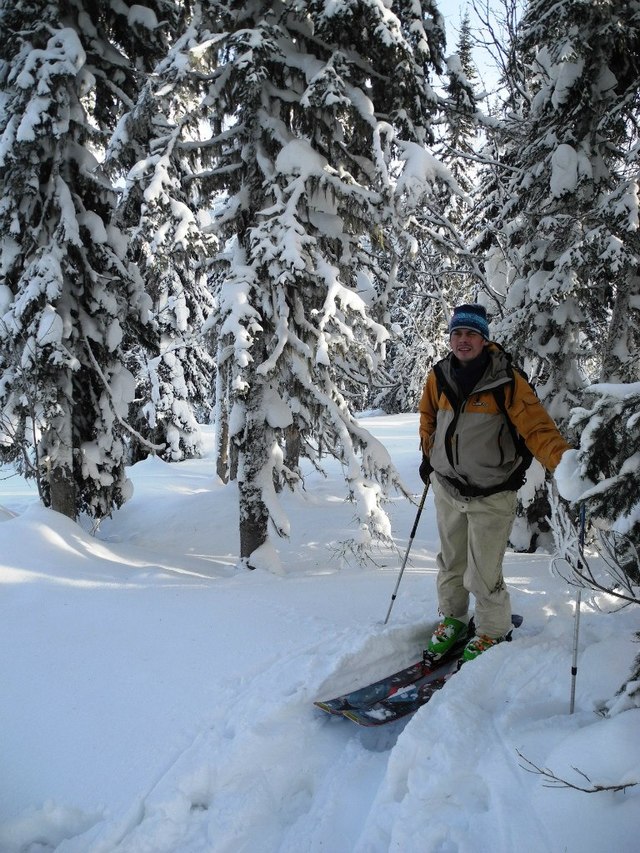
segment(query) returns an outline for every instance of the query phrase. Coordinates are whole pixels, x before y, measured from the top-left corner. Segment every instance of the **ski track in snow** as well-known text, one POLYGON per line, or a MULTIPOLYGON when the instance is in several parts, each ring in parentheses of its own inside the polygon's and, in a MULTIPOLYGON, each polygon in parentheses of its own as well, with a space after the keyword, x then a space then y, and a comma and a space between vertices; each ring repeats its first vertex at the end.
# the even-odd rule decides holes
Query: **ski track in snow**
MULTIPOLYGON (((330 844, 338 829, 348 851, 353 848, 348 838, 366 815, 395 739, 394 727, 377 731, 360 730, 343 720, 310 708, 314 691, 309 685, 318 681, 318 660, 321 652, 333 668, 339 639, 332 642, 323 637, 292 654, 275 660, 243 689, 229 687, 220 691, 218 710, 207 729, 199 733, 191 745, 182 752, 145 797, 133 804, 125 821, 101 823, 58 848, 65 853, 167 853, 214 850, 218 853, 258 853, 326 850, 323 835, 330 844), (308 764, 298 754, 311 738, 314 745, 308 764), (291 754, 291 762, 281 759, 291 754)), ((345 658, 354 655, 353 637, 344 632, 345 658)))
MULTIPOLYGON (((330 617, 296 611, 296 581, 291 582, 292 603, 280 604, 272 580, 264 578, 264 587, 256 592, 270 618, 263 628, 271 638, 277 625, 305 639, 294 648, 261 649, 253 666, 243 663, 240 680, 227 679, 218 686, 215 706, 187 746, 179 751, 151 785, 118 814, 90 815, 63 809, 42 814, 44 844, 13 848, 6 853, 204 853, 388 853, 505 853, 518 849, 527 837, 527 853, 554 853, 560 849, 545 827, 543 806, 531 807, 540 780, 524 771, 517 751, 539 764, 576 725, 558 698, 557 673, 566 667, 572 622, 542 630, 534 616, 515 632, 513 643, 502 645, 463 669, 416 715, 378 729, 366 729, 312 707, 313 699, 332 696, 354 680, 353 667, 359 664, 359 680, 365 683, 414 658, 429 632, 425 625, 352 625, 338 630, 330 617), (544 742, 546 755, 535 754, 544 742)), ((596 638, 587 616, 582 630, 585 643, 596 638)), ((593 724, 593 714, 586 711, 583 725, 593 724)), ((358 575, 350 581, 358 589, 358 575)))
MULTIPOLYGON (((310 617, 306 626, 319 637, 291 654, 273 657, 262 671, 242 678, 248 684, 221 687, 216 714, 145 795, 135 802, 120 821, 103 821, 58 848, 61 853, 196 853, 206 850, 224 853, 289 853, 327 851, 337 836, 342 839, 341 853, 379 853, 384 850, 415 851, 415 832, 421 833, 421 849, 451 853, 485 853, 518 849, 518 840, 508 834, 509 814, 526 802, 527 788, 509 735, 508 692, 518 677, 523 691, 535 684, 534 695, 539 696, 547 661, 543 660, 537 672, 518 672, 506 647, 491 654, 503 654, 504 664, 486 684, 479 661, 456 676, 457 690, 450 684, 415 716, 429 715, 429 742, 424 739, 425 726, 414 725, 412 717, 379 729, 361 729, 345 720, 309 708, 320 682, 351 657, 366 659, 366 647, 354 651, 353 632, 348 630, 328 641, 324 620, 310 617), (509 765, 513 788, 492 786, 492 765, 509 765), (416 798, 433 816, 425 836, 423 815, 414 815, 416 798), (309 741, 314 743, 307 762, 301 754, 309 741), (450 734, 454 726, 461 731, 453 746, 450 734), (493 838, 497 845, 482 846, 481 837, 493 838), (481 743, 471 743, 480 728, 483 734, 481 743), (448 770, 452 764, 458 770, 452 777, 448 770), (466 725, 472 739, 463 737, 466 725)), ((386 645, 387 636, 364 637, 361 646, 386 645)), ((538 818, 532 814, 531 839, 545 836, 538 818)), ((553 846, 528 847, 528 853, 547 853, 553 846)), ((286 618, 287 608, 275 606, 274 618, 286 618)))

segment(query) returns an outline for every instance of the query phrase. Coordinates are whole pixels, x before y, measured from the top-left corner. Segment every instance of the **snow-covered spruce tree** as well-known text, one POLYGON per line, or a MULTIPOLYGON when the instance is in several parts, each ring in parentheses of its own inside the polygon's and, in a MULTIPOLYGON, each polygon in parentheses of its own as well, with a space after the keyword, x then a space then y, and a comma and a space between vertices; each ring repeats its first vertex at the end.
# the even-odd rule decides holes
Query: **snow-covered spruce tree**
MULTIPOLYGON (((598 383, 586 389, 583 406, 572 409, 571 425, 581 437, 578 454, 580 482, 575 482, 574 507, 577 503, 584 512, 588 537, 587 544, 594 546, 585 550, 578 546, 576 526, 563 506, 555 507, 551 516, 557 555, 566 569, 569 582, 607 595, 603 600, 613 607, 640 603, 640 382, 630 383, 598 383)), ((628 678, 607 705, 608 713, 613 715, 640 705, 640 655, 637 655, 628 678)))
MULTIPOLYGON (((526 132, 509 163, 518 169, 507 189, 498 232, 510 281, 503 322, 494 324, 498 337, 519 353, 552 415, 566 429, 571 408, 579 403, 584 385, 599 379, 630 379, 637 368, 637 297, 638 235, 636 137, 638 60, 638 3, 592 4, 569 0, 553 4, 536 0, 530 3, 520 31, 519 46, 530 73, 526 85, 532 96, 520 128, 526 132)), ((549 508, 535 500, 529 510, 544 518, 549 508)))
MULTIPOLYGON (((199 333, 212 302, 206 283, 206 260, 210 254, 196 215, 198 204, 189 186, 189 131, 175 124, 175 115, 181 115, 183 104, 172 101, 173 90, 161 91, 162 63, 186 25, 188 3, 150 0, 129 6, 108 0, 88 7, 90 16, 77 16, 84 44, 103 56, 97 80, 93 117, 100 120, 109 144, 103 167, 118 186, 126 185, 119 199, 117 222, 128 236, 128 259, 133 260, 152 299, 151 318, 144 340, 131 340, 126 364, 136 377, 136 398, 130 417, 137 431, 130 439, 130 461, 136 461, 154 447, 161 457, 172 461, 196 454, 201 450, 199 421, 206 420, 210 412, 212 361, 199 333), (102 37, 99 43, 92 31, 95 26, 102 37), (110 57, 114 65, 104 69, 110 57)), ((92 62, 101 62, 91 54, 92 62)))
POLYGON ((391 312, 391 316, 396 334, 389 345, 388 385, 374 398, 374 405, 390 412, 416 410, 426 375, 433 362, 444 356, 448 350, 448 336, 446 331, 452 307, 461 302, 474 301, 484 285, 482 270, 464 235, 464 220, 458 216, 463 209, 452 205, 452 198, 462 198, 463 194, 443 160, 441 160, 433 158, 433 187, 429 195, 422 198, 417 210, 410 216, 406 224, 411 250, 406 252, 399 265, 397 291, 391 312))
POLYGON ((467 219, 477 160, 474 147, 478 134, 477 109, 474 85, 477 75, 472 61, 468 14, 462 22, 456 53, 447 58, 444 91, 439 102, 441 117, 435 128, 434 156, 429 165, 434 178, 423 186, 425 190, 419 200, 413 199, 407 227, 415 243, 414 251, 403 255, 398 276, 401 287, 392 309, 392 319, 401 334, 389 344, 391 384, 375 401, 389 411, 415 411, 429 367, 448 352, 447 327, 452 307, 458 303, 475 300, 484 286, 484 275, 472 247, 475 236, 468 226, 467 219))
POLYGON ((136 278, 125 262, 126 240, 111 223, 116 196, 106 181, 98 176, 93 150, 99 151, 104 138, 84 107, 92 98, 96 78, 75 28, 64 25, 58 3, 36 2, 1 3, 0 10, 2 100, 0 156, 2 265, 0 269, 0 406, 2 414, 1 458, 14 461, 27 476, 36 476, 45 503, 73 518, 82 510, 100 518, 125 500, 130 490, 124 468, 126 449, 124 422, 135 390, 134 378, 124 365, 123 342, 128 335, 140 337, 147 313, 147 300, 136 278))
POLYGON ((444 146, 443 157, 464 197, 454 194, 451 199, 451 218, 458 227, 466 216, 465 206, 468 202, 476 182, 477 162, 477 151, 479 135, 478 96, 478 73, 473 60, 473 43, 471 32, 470 16, 467 8, 461 22, 456 53, 447 59, 448 72, 447 95, 447 121, 444 127, 443 140, 444 146))
MULTIPOLYGON (((580 435, 580 453, 584 477, 595 485, 585 491, 584 503, 589 516, 606 522, 606 526, 627 537, 640 552, 640 382, 625 384, 604 383, 591 386, 587 389, 584 406, 573 408, 571 424, 580 435)), ((636 566, 637 583, 640 576, 640 566, 636 566)))
MULTIPOLYGON (((482 269, 481 284, 475 296, 486 308, 491 320, 492 335, 512 356, 516 364, 533 376, 534 368, 520 348, 504 332, 501 321, 505 314, 505 304, 510 285, 519 262, 518 246, 510 244, 509 231, 504 226, 518 205, 519 196, 513 192, 514 177, 520 174, 521 153, 526 144, 531 99, 530 84, 517 44, 521 0, 502 0, 490 7, 474 2, 472 8, 475 18, 480 24, 483 35, 481 45, 490 58, 491 73, 497 78, 497 93, 485 92, 476 119, 480 127, 483 140, 476 153, 471 209, 464 223, 464 231, 471 252, 482 269)), ((528 472, 526 485, 519 491, 517 517, 511 535, 511 545, 518 550, 533 550, 537 545, 540 534, 547 534, 548 503, 542 466, 534 462, 528 472)))
MULTIPOLYGON (((191 176, 202 169, 203 155, 197 141, 200 129, 189 125, 203 120, 196 104, 180 77, 171 75, 172 60, 170 51, 168 59, 156 67, 153 78, 145 85, 134 108, 121 121, 108 150, 106 165, 112 173, 126 179, 118 212, 118 221, 129 235, 129 257, 136 263, 153 303, 152 313, 158 353, 150 357, 145 347, 136 347, 131 354, 138 382, 137 396, 143 399, 136 423, 138 431, 155 444, 166 448, 158 454, 171 462, 198 454, 202 448, 199 422, 209 420, 214 363, 202 336, 202 328, 213 304, 206 273, 217 242, 203 231, 203 199, 191 176)), ((149 452, 144 444, 135 444, 134 459, 149 452)))
POLYGON ((227 245, 220 257, 216 322, 211 324, 219 354, 220 392, 229 394, 229 437, 238 455, 241 557, 250 565, 257 566, 268 545, 268 523, 283 535, 289 530, 275 497, 274 481, 296 473, 284 471, 283 442, 287 429, 297 433, 301 453, 317 462, 322 451, 341 459, 359 527, 354 546, 365 550, 374 537, 389 537, 388 521, 380 506, 385 486, 397 478, 386 452, 354 419, 351 402, 354 387, 367 387, 378 372, 388 334, 388 280, 381 272, 380 251, 394 252, 398 229, 392 163, 397 157, 412 158, 429 138, 429 125, 437 100, 428 83, 429 70, 441 64, 442 22, 431 3, 402 2, 391 5, 374 2, 210 2, 194 9, 194 22, 202 12, 197 35, 183 45, 184 63, 207 89, 203 103, 212 132, 206 142, 216 164, 201 174, 200 185, 220 201, 215 212, 215 231, 227 245))
MULTIPOLYGON (((571 406, 578 402, 586 378, 603 378, 603 366, 611 361, 609 327, 615 316, 617 342, 633 341, 637 318, 631 310, 623 320, 617 307, 620 299, 628 306, 628 293, 637 294, 638 230, 637 203, 637 163, 627 161, 628 148, 637 141, 632 130, 637 112, 638 49, 638 3, 616 2, 592 4, 571 0, 552 4, 544 0, 531 2, 522 24, 521 47, 533 72, 532 88, 535 92, 527 122, 527 139, 519 159, 520 173, 510 186, 515 203, 507 212, 506 230, 517 264, 506 305, 509 314, 501 330, 538 368, 540 394, 558 421, 566 423, 571 406)), ((637 369, 637 358, 627 349, 615 370, 619 380, 637 369)))
MULTIPOLYGON (((471 7, 478 29, 469 28, 471 46, 481 47, 487 59, 487 65, 478 75, 496 78, 496 91, 485 87, 475 118, 480 129, 482 144, 475 149, 476 162, 473 168, 472 208, 465 221, 465 229, 471 250, 483 269, 483 285, 479 300, 485 305, 499 335, 497 322, 504 314, 504 302, 517 260, 517 248, 512 250, 503 225, 519 198, 513 194, 514 175, 519 174, 521 153, 527 141, 527 122, 531 100, 530 83, 518 46, 518 22, 522 12, 523 0, 500 0, 489 5, 472 0, 471 7), (511 250, 516 256, 515 262, 510 260, 511 250)), ((505 345, 511 344, 508 339, 503 339, 505 345)))
POLYGON ((446 328, 448 323, 450 306, 459 298, 449 287, 450 279, 440 262, 444 254, 422 234, 422 239, 416 238, 413 251, 407 255, 399 267, 397 292, 391 311, 393 337, 388 345, 388 368, 379 388, 374 388, 371 406, 392 413, 416 411, 429 367, 446 354, 447 344, 446 328))

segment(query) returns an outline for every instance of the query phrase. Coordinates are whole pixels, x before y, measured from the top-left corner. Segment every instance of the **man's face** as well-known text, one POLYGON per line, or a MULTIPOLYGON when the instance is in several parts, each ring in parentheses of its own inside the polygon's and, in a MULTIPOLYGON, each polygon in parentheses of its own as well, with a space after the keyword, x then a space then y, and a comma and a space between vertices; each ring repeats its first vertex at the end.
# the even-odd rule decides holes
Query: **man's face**
POLYGON ((451 349, 454 354, 462 364, 466 363, 478 357, 488 342, 476 331, 464 329, 455 329, 450 336, 450 345, 451 349))

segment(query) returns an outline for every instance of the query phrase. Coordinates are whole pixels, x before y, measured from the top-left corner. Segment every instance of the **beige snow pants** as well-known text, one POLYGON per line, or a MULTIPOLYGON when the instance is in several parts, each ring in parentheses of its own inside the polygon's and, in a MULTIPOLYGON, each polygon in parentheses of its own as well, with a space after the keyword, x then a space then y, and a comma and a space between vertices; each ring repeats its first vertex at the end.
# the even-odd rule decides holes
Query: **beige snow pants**
POLYGON ((511 606, 502 571, 502 563, 515 517, 517 501, 515 492, 507 491, 480 498, 455 498, 444 489, 433 474, 431 481, 434 493, 441 550, 437 557, 438 574, 437 583, 439 609, 442 615, 456 618, 467 617, 470 594, 475 598, 475 632, 494 638, 501 637, 511 629, 511 606))

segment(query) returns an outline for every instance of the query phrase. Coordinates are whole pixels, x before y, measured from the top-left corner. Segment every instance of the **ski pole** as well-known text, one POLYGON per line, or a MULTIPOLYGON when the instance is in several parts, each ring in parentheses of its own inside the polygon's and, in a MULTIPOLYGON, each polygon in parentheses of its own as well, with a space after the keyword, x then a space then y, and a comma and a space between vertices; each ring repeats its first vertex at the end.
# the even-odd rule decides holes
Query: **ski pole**
POLYGON ((429 486, 428 482, 425 486, 412 529, 410 535, 408 544, 397 582, 394 590, 384 622, 385 626, 387 624, 392 608, 396 598, 398 589, 404 572, 415 535, 425 502, 429 486))
MULTIPOLYGON (((578 644, 581 603, 581 596, 582 590, 579 586, 576 597, 573 648, 572 666, 571 671, 572 679, 570 705, 570 714, 574 714, 577 671, 578 644)), ((586 519, 585 505, 583 503, 580 508, 579 552, 581 562, 584 563, 584 546, 586 519)), ((581 564, 581 571, 583 567, 581 564)))

